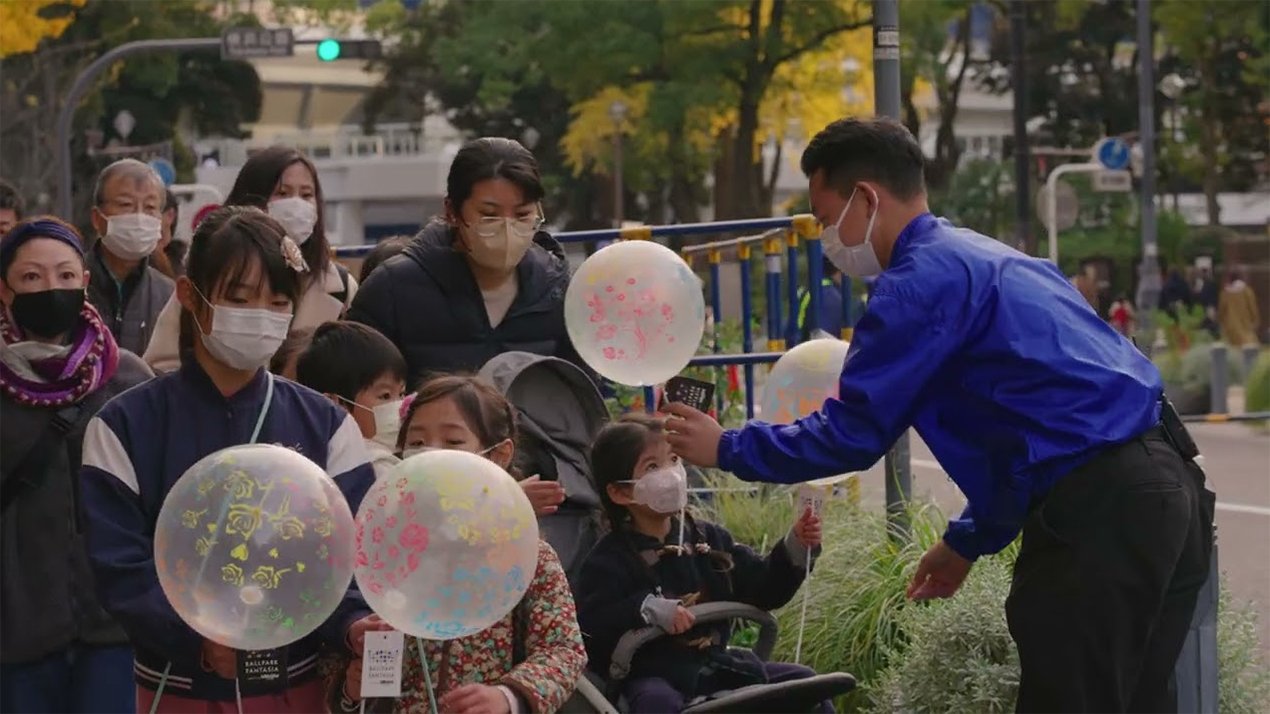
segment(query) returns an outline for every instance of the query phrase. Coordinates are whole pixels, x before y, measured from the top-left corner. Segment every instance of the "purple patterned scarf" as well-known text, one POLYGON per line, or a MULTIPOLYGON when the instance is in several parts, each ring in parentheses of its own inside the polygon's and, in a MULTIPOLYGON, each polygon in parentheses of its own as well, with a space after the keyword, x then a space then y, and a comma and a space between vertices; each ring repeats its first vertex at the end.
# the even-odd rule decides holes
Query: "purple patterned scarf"
POLYGON ((71 343, 64 347, 25 340, 8 311, 0 308, 0 391, 20 404, 45 408, 60 408, 77 402, 96 391, 115 374, 119 359, 119 347, 95 308, 85 300, 71 343))

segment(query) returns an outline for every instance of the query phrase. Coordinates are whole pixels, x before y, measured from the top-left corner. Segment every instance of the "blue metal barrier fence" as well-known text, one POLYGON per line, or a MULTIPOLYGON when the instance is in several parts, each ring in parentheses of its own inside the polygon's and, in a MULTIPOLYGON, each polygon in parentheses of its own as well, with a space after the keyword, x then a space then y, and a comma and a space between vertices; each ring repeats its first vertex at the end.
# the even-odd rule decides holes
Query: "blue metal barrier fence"
MULTIPOLYGON (((800 343, 803 334, 818 328, 822 309, 822 290, 828 287, 823 274, 819 224, 813 215, 803 214, 792 216, 685 224, 634 227, 557 233, 553 237, 562 243, 599 242, 618 240, 648 240, 667 237, 715 237, 755 232, 759 233, 684 246, 681 253, 690 266, 697 267, 697 256, 704 255, 708 270, 709 308, 714 319, 713 354, 695 357, 689 364, 696 367, 743 367, 746 418, 755 417, 755 365, 775 363, 787 348, 800 343), (731 254, 738 261, 742 310, 742 354, 721 354, 720 335, 723 308, 721 271, 723 260, 731 254), (763 319, 766 329, 766 351, 754 352, 755 317, 752 254, 755 246, 761 247, 764 256, 763 319), (800 255, 805 255, 806 281, 801 280, 800 255)), ((842 298, 842 339, 851 340, 852 331, 853 285, 845 275, 837 286, 842 298)), ((896 473, 887 476, 897 482, 899 494, 910 494, 911 472, 906 448, 898 458, 896 473)), ((364 257, 375 245, 334 247, 333 256, 343 259, 364 257)), ((888 514, 901 513, 905 504, 888 489, 888 514)), ((656 406, 654 388, 644 389, 644 403, 650 411, 656 406)), ((721 405, 723 389, 715 388, 721 405)))

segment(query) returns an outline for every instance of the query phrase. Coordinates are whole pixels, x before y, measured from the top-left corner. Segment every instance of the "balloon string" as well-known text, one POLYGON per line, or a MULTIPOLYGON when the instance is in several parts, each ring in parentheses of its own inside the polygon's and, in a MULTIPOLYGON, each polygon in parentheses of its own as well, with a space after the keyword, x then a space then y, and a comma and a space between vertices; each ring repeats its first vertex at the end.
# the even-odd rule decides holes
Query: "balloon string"
POLYGON ((429 663, 423 642, 420 637, 415 637, 416 642, 419 652, 421 665, 426 689, 428 696, 431 714, 439 714, 437 706, 435 693, 431 679, 429 668, 429 663))
POLYGON ((805 576, 803 587, 801 610, 795 656, 795 664, 801 664, 801 652, 806 625, 809 598, 810 590, 809 581, 811 577, 811 553, 809 548, 808 550, 805 566, 805 576))
POLYGON ((170 673, 171 665, 170 660, 166 665, 158 684, 149 712, 149 714, 155 714, 157 710, 170 673))
POLYGON ((236 675, 234 680, 235 684, 235 693, 237 709, 238 714, 243 714, 243 706, 242 697, 240 689, 238 677, 236 675))

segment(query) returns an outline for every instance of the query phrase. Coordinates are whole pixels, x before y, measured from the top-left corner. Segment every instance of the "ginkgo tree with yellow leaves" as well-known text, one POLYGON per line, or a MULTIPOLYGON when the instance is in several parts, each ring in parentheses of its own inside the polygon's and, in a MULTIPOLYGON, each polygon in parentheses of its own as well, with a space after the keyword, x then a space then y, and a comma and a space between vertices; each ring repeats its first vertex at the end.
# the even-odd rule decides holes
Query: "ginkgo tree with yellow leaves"
POLYGON ((576 99, 572 124, 562 143, 573 170, 606 169, 611 162, 613 123, 607 109, 618 97, 630 107, 622 132, 628 134, 633 152, 652 173, 680 173, 714 169, 716 218, 768 215, 783 141, 801 138, 843 115, 872 111, 871 37, 867 2, 859 0, 807 3, 767 0, 678 3, 665 0, 644 4, 641 11, 596 22, 597 18, 571 17, 569 3, 560 3, 556 20, 572 38, 576 29, 583 36, 567 45, 569 54, 603 58, 582 68, 554 65, 564 86, 576 99), (770 142, 777 148, 776 161, 765 165, 761 149, 770 142))
MULTIPOLYGON (((678 180, 700 179, 700 175, 736 152, 744 154, 737 159, 752 162, 745 174, 750 175, 755 167, 767 169, 758 175, 758 204, 743 213, 768 213, 777 169, 796 157, 783 157, 781 149, 787 141, 804 141, 820 128, 842 116, 872 113, 871 29, 864 27, 839 33, 825 40, 822 46, 778 66, 758 106, 757 123, 745 151, 739 135, 742 109, 726 97, 715 103, 690 103, 670 121, 682 124, 677 145, 672 147, 671 136, 677 133, 663 124, 650 112, 650 103, 657 100, 658 82, 646 81, 628 85, 608 85, 574 105, 569 129, 561 143, 569 167, 577 176, 593 169, 607 173, 613 170, 613 133, 621 131, 627 154, 628 185, 637 190, 655 190, 658 181, 675 181, 674 170, 690 172, 678 180), (620 127, 615 126, 609 108, 620 100, 628 109, 620 127), (761 163, 761 148, 770 144, 776 148, 776 156, 765 168, 761 163), (683 153, 678 162, 671 155, 677 151, 683 153)), ((716 175, 716 186, 727 187, 730 183, 716 175)), ((725 165, 717 167, 721 173, 733 170, 725 165)), ((716 216, 730 213, 716 207, 716 216)))
POLYGON ((87 0, 0 0, 0 58, 33 52, 44 39, 58 39, 75 19, 75 12, 86 4, 87 0))
MULTIPOLYGON (((847 113, 870 109, 869 0, 798 2, 791 0, 651 0, 634 3, 598 3, 585 0, 522 0, 514 3, 471 0, 453 9, 453 31, 428 48, 428 61, 436 66, 433 77, 463 77, 479 83, 478 99, 486 116, 495 117, 508 106, 520 87, 543 81, 569 99, 571 126, 560 143, 573 171, 609 171, 615 127, 607 109, 617 97, 630 107, 622 130, 628 150, 624 176, 631 189, 658 192, 668 190, 677 221, 691 218, 706 174, 715 175, 715 215, 720 218, 766 215, 771 211, 772 176, 760 153, 765 141, 814 129, 847 113)), ((444 15, 449 9, 423 9, 444 15)), ((549 117, 532 117, 546 125, 549 117)))

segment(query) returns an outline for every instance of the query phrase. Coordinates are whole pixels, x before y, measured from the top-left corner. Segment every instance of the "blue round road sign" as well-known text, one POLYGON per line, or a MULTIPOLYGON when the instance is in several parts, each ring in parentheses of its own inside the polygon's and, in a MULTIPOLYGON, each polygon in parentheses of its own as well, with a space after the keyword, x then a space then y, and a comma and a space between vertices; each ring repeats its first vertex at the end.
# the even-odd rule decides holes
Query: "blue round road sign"
POLYGON ((1096 160, 1107 170, 1122 170, 1128 167, 1131 157, 1130 147, 1127 142, 1119 138, 1112 137, 1101 140, 1095 147, 1094 155, 1096 160))
POLYGON ((164 158, 157 158, 150 161, 149 165, 158 175, 166 186, 172 185, 176 179, 176 171, 172 162, 164 158))

